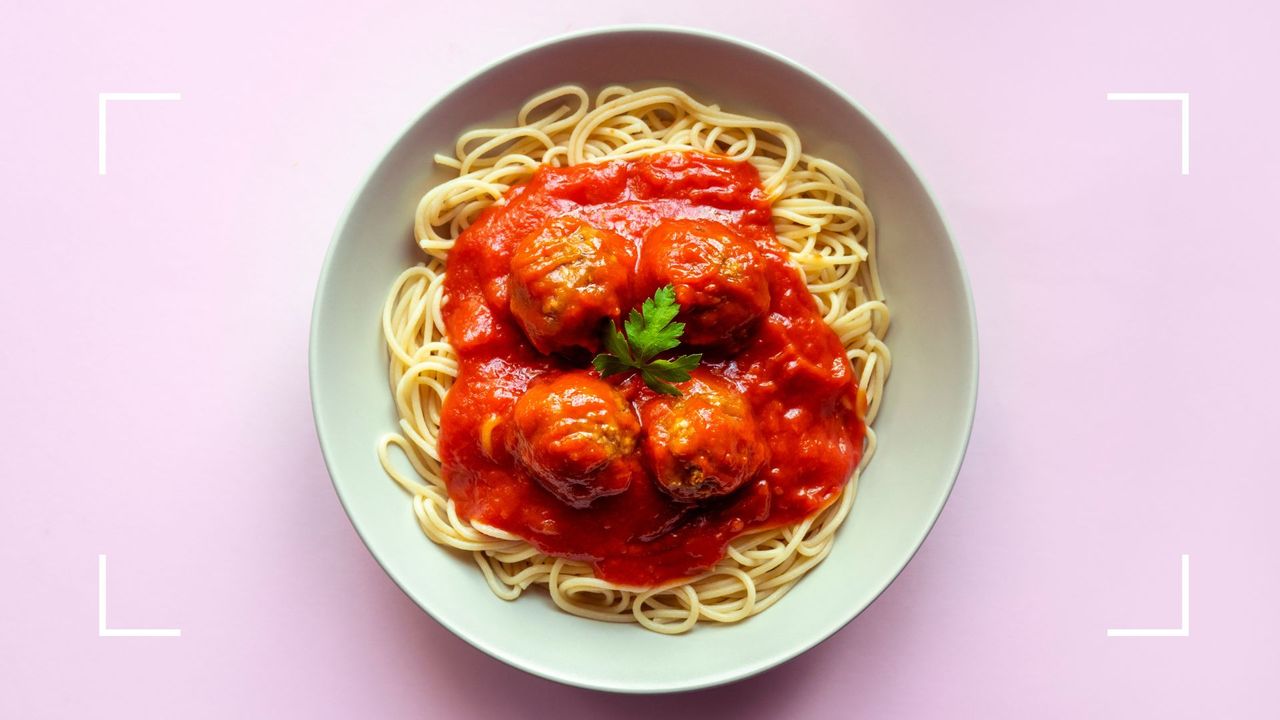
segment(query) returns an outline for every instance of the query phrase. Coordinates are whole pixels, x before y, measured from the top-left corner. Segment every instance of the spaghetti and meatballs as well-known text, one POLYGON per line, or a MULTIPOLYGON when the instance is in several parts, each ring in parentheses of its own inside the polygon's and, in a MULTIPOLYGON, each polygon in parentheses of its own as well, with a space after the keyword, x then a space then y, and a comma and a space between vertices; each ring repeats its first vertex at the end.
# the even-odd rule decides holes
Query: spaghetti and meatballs
POLYGON ((722 112, 673 89, 606 88, 592 103, 582 89, 569 85, 527 103, 513 128, 474 131, 460 138, 455 157, 436 157, 459 176, 428 191, 419 207, 414 233, 430 260, 400 276, 382 316, 402 433, 384 438, 379 452, 387 472, 412 493, 419 524, 434 541, 470 552, 496 594, 511 600, 533 585, 546 585, 560 608, 589 618, 636 622, 663 633, 685 632, 700 620, 730 623, 764 610, 823 558, 852 503, 858 473, 874 449, 873 421, 889 368, 887 312, 875 270, 873 223, 856 182, 835 164, 802 154, 795 132, 786 125, 722 112), (419 477, 413 478, 390 461, 389 448, 402 449, 419 477))

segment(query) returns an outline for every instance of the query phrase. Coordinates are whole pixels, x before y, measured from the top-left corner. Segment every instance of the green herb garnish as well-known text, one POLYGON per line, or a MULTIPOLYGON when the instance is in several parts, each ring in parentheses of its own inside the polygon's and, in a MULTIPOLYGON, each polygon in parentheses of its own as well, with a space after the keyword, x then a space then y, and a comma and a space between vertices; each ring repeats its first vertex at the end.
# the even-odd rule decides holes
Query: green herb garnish
POLYGON ((652 297, 644 301, 639 311, 632 309, 624 325, 625 336, 609 321, 606 326, 604 338, 605 351, 594 358, 593 365, 603 377, 631 370, 637 370, 646 384, 657 392, 675 396, 683 394, 672 383, 690 380, 690 371, 698 365, 702 357, 700 353, 683 355, 672 360, 652 359, 658 354, 676 348, 685 329, 684 323, 673 322, 680 310, 672 285, 667 285, 657 290, 652 297))

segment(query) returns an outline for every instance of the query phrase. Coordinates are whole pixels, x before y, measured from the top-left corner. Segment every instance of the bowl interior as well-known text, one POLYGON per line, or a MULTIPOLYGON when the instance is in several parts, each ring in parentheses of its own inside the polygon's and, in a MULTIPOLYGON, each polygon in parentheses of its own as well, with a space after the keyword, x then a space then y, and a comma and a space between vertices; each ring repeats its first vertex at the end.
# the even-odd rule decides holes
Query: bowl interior
POLYGON ((715 685, 762 671, 816 644, 854 617, 890 583, 919 546, 949 493, 968 439, 976 389, 976 338, 970 298, 958 256, 929 193, 883 131, 839 92, 779 56, 736 42, 692 32, 636 29, 578 35, 536 47, 482 71, 428 109, 388 151, 359 191, 337 231, 321 278, 313 322, 310 377, 318 431, 333 481, 358 533, 391 577, 437 620, 477 647, 517 667, 569 684, 629 692, 669 691, 715 685), (773 608, 737 626, 702 625, 683 637, 665 637, 630 626, 586 621, 558 611, 543 592, 530 592, 512 604, 493 597, 470 558, 433 545, 417 528, 408 496, 383 474, 374 452, 376 439, 396 426, 377 318, 390 284, 399 272, 422 257, 412 240, 412 213, 423 191, 446 177, 430 160, 435 152, 450 150, 461 131, 497 121, 511 122, 521 103, 541 90, 573 81, 594 90, 610 84, 672 84, 725 109, 779 119, 796 126, 806 150, 849 168, 863 185, 878 225, 881 275, 894 320, 887 341, 895 359, 877 429, 881 446, 863 478, 851 517, 841 529, 833 553, 773 608))

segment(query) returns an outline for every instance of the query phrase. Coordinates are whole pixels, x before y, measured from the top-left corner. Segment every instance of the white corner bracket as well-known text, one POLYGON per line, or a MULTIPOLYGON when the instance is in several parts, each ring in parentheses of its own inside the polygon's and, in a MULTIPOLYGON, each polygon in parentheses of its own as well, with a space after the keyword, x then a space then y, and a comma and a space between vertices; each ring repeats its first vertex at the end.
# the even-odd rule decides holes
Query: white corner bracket
POLYGON ((1189 554, 1181 554, 1181 625, 1177 628, 1131 629, 1108 629, 1105 634, 1109 637, 1188 637, 1190 632, 1189 617, 1189 554))
POLYGON ((98 94, 98 133, 99 175, 106 175, 107 103, 111 101, 176 101, 181 99, 181 93, 120 93, 104 92, 98 94))
POLYGON ((103 637, 178 637, 182 634, 180 629, 160 628, 108 628, 107 623, 107 557, 103 554, 98 554, 98 636, 103 637))
POLYGON ((1163 92, 1108 92, 1105 98, 1110 101, 1178 101, 1181 105, 1181 175, 1189 175, 1190 105, 1190 94, 1186 92, 1175 93, 1163 92))

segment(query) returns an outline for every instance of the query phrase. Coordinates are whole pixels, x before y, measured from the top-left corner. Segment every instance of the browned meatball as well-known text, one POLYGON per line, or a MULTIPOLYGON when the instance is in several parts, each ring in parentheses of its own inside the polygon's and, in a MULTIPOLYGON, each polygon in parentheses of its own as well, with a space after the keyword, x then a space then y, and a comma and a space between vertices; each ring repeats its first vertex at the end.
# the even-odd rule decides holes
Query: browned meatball
POLYGON ((640 255, 637 289, 647 294, 669 283, 674 286, 676 298, 682 309, 677 319, 685 324, 684 342, 697 346, 734 345, 741 341, 770 306, 770 293, 764 270, 764 259, 752 243, 727 226, 709 220, 668 220, 651 230, 644 239, 640 255))
POLYGON ((512 450, 524 468, 548 490, 570 506, 584 508, 598 498, 623 492, 629 487, 635 463, 622 462, 634 451, 640 427, 630 403, 612 385, 584 372, 570 372, 534 384, 515 404, 512 450))
POLYGON ((681 386, 682 397, 659 396, 645 405, 642 414, 647 432, 644 448, 645 455, 659 487, 676 500, 690 502, 728 494, 740 487, 756 475, 767 458, 768 449, 760 436, 747 400, 735 387, 705 370, 694 370, 692 379, 681 386))
POLYGON ((534 346, 542 353, 558 352, 581 356, 598 352, 603 320, 618 318, 628 303, 629 271, 633 264, 632 246, 618 234, 593 227, 576 218, 562 217, 551 220, 516 245, 510 264, 509 289, 511 311, 534 346))

